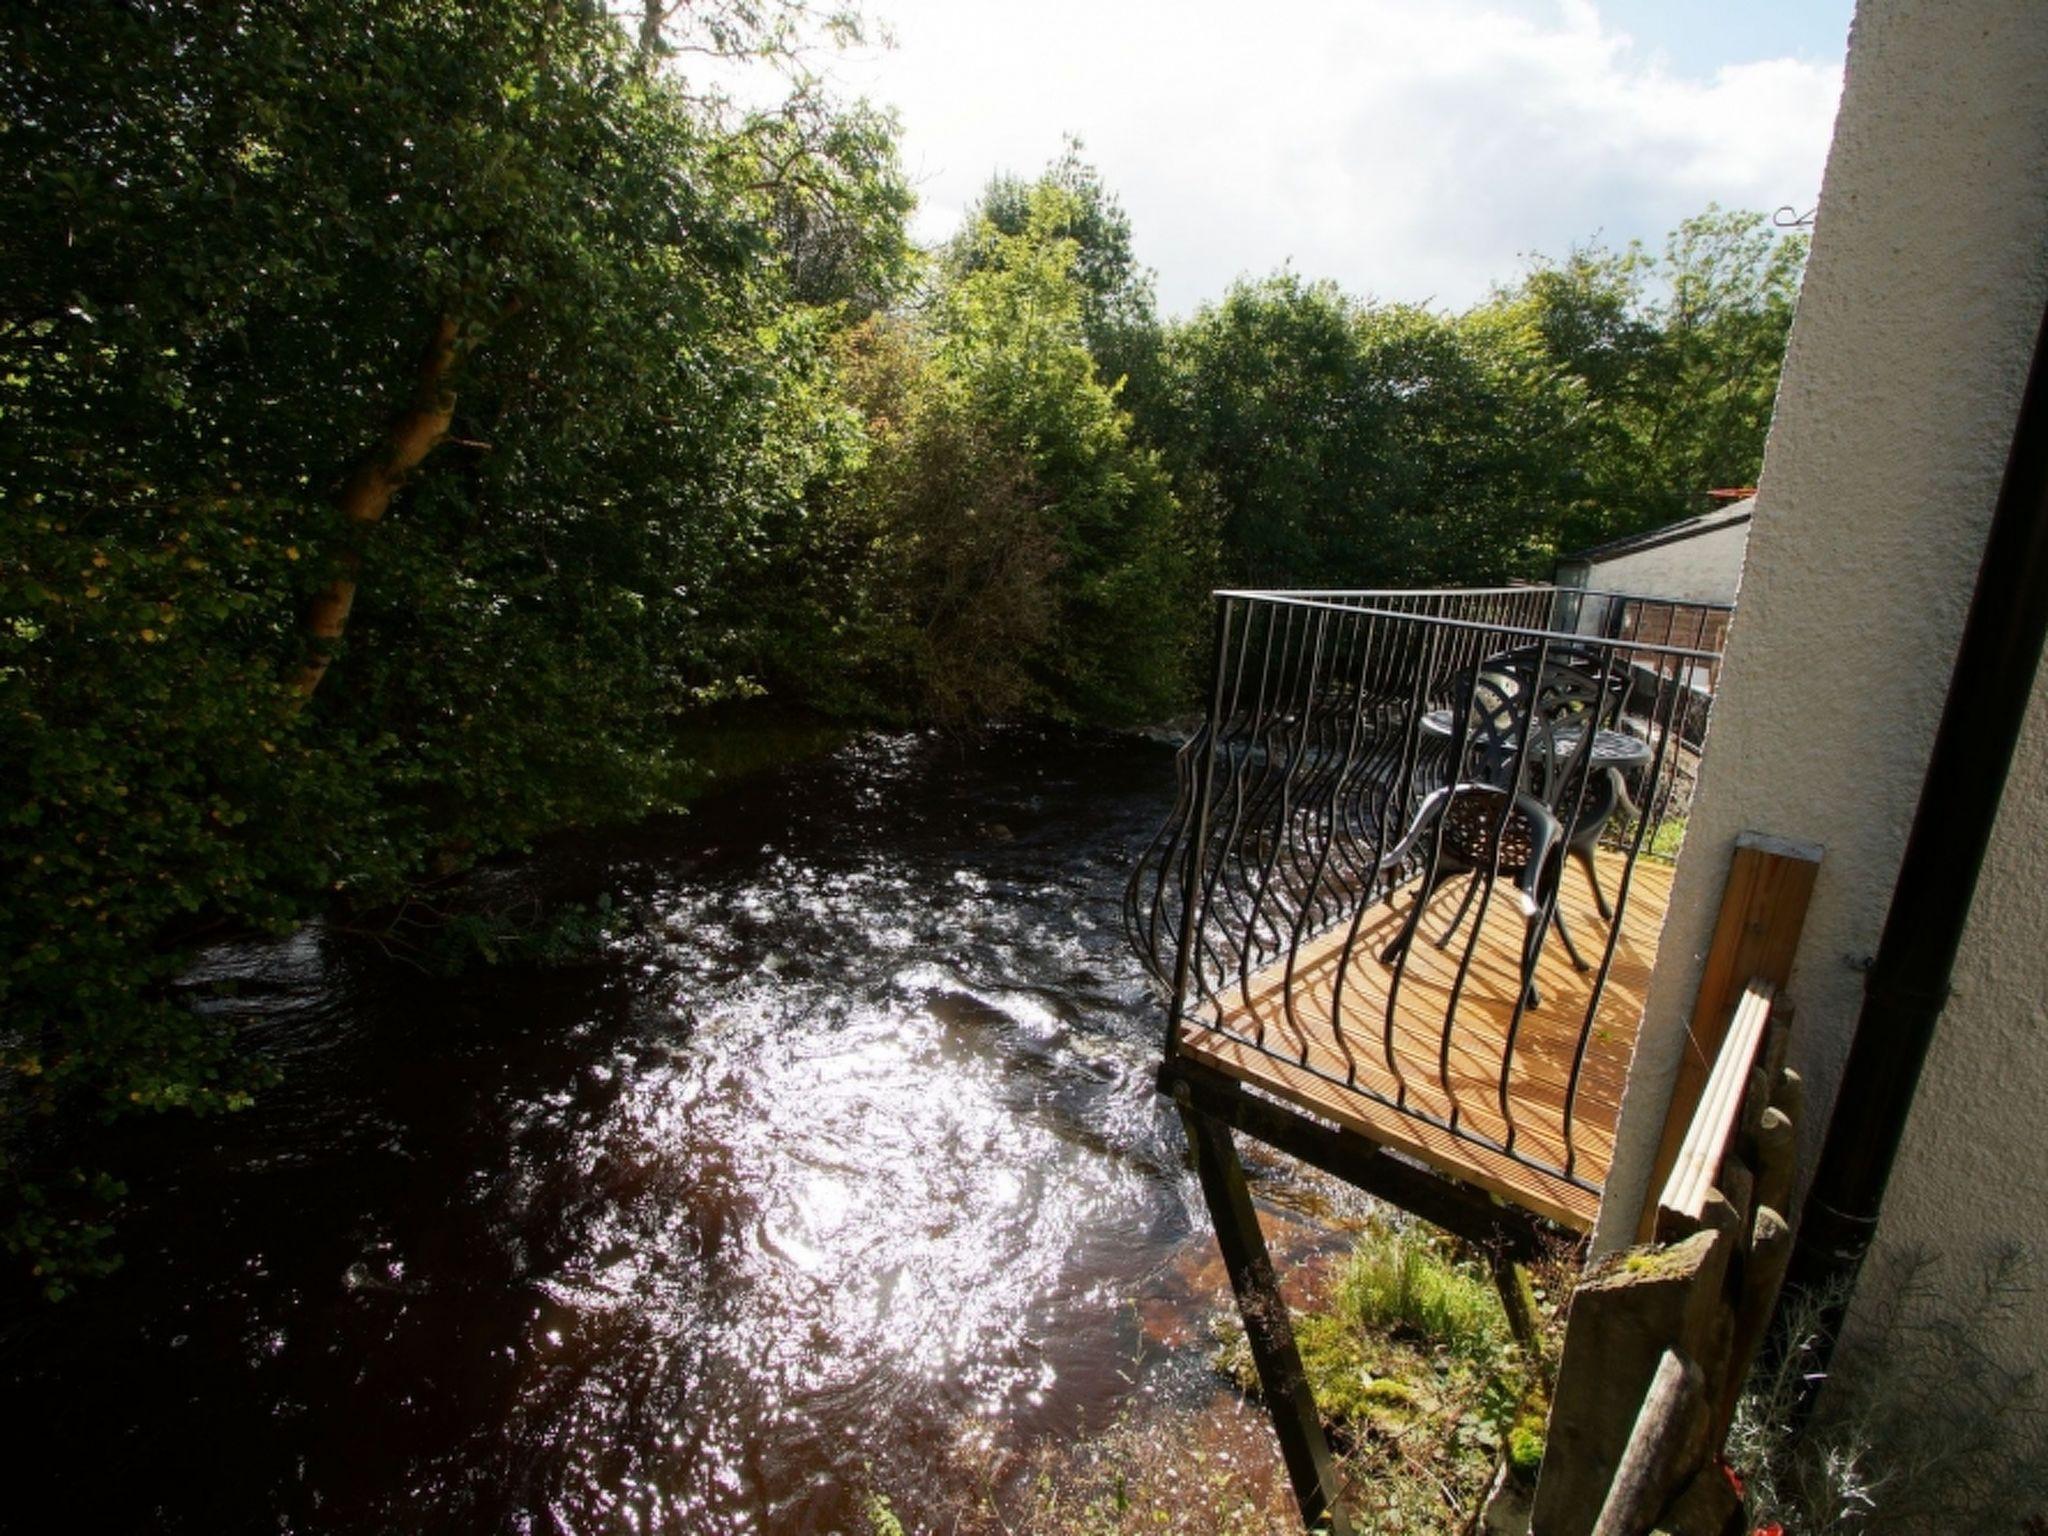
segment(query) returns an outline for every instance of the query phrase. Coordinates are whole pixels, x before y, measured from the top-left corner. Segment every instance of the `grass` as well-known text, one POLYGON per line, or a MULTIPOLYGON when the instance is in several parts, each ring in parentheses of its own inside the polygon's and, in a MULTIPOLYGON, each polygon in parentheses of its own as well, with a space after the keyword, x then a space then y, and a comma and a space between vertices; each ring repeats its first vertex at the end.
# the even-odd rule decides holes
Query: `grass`
POLYGON ((1494 1359, 1508 1343, 1507 1322, 1492 1280, 1475 1272, 1475 1266, 1453 1262, 1440 1246, 1408 1228, 1382 1227, 1362 1237, 1344 1265, 1334 1288, 1332 1310, 1354 1329, 1435 1343, 1467 1358, 1482 1361, 1494 1359))
POLYGON ((1684 815, 1666 817, 1653 828, 1643 844, 1642 855, 1667 863, 1675 862, 1684 843, 1688 820, 1684 815))
MULTIPOLYGON (((1544 1373, 1515 1342, 1489 1272, 1471 1256, 1422 1226, 1385 1223, 1368 1228, 1333 1273, 1323 1298, 1296 1314, 1296 1335, 1308 1377, 1342 1462, 1353 1524, 1360 1532, 1451 1532, 1464 1530, 1502 1462, 1530 1480, 1542 1456, 1545 1415, 1544 1373)), ((1219 1363, 1246 1394, 1257 1392, 1256 1375, 1241 1331, 1231 1317, 1220 1325, 1219 1363)))

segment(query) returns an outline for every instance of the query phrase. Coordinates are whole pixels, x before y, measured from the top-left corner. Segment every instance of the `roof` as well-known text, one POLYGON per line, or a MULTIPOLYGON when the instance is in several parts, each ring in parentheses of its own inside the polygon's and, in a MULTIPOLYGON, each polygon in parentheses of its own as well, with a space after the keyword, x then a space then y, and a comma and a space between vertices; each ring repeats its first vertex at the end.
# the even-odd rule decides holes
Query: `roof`
POLYGON ((1599 545, 1561 555, 1559 561, 1594 563, 1628 554, 1640 552, 1746 524, 1751 520, 1755 499, 1753 495, 1724 506, 1599 545))

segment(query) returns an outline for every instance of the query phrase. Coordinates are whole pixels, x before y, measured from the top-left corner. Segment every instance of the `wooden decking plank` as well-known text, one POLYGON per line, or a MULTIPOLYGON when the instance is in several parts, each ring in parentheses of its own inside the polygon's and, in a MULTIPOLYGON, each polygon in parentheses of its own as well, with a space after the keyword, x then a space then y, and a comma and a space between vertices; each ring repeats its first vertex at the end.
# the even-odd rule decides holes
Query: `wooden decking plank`
MULTIPOLYGON (((1510 1126, 1498 1103, 1501 1066, 1519 987, 1523 920, 1509 888, 1496 889, 1459 999, 1447 1059, 1439 1054, 1455 974, 1472 931, 1472 915, 1447 951, 1433 945, 1463 894, 1456 881, 1438 893, 1395 989, 1395 970, 1377 959, 1405 917, 1410 896, 1399 895, 1366 914, 1344 976, 1341 1023, 1334 1029, 1333 999, 1348 926, 1302 945, 1289 986, 1285 962, 1273 964, 1215 999, 1209 1019, 1182 1024, 1182 1049, 1228 1073, 1447 1173, 1579 1230, 1590 1228, 1612 1156, 1614 1128, 1670 887, 1670 867, 1644 859, 1638 865, 1581 1075, 1571 1129, 1573 1171, 1591 1190, 1347 1087, 1350 1080, 1391 1099, 1406 1085, 1406 1104, 1440 1120, 1452 1119, 1475 1135, 1505 1143, 1510 1126)), ((1565 1162, 1564 1099, 1594 977, 1576 972, 1554 936, 1538 962, 1542 1006, 1525 1011, 1516 1035, 1508 1096, 1517 1153, 1559 1167, 1565 1162)), ((1560 906, 1582 951, 1596 968, 1608 934, 1580 870, 1567 870, 1560 906)), ((1619 875, 1619 860, 1608 858, 1601 873, 1611 893, 1619 875)))

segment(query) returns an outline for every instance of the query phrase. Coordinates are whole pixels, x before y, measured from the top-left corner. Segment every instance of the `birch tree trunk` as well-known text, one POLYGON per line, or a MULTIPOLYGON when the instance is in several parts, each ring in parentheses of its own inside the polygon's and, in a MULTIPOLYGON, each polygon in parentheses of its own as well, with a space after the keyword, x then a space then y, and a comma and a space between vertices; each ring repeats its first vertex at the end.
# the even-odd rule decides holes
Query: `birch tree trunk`
MULTIPOLYGON (((411 402, 389 424, 377 442, 344 480, 335 503, 350 528, 365 528, 380 521, 406 479, 447 435, 456 405, 452 375, 459 356, 456 322, 452 316, 441 316, 423 353, 411 402)), ((326 674, 335 649, 344 636, 357 588, 361 552, 353 547, 342 554, 338 573, 310 600, 304 618, 304 630, 310 642, 310 654, 292 684, 302 703, 314 694, 326 674)))

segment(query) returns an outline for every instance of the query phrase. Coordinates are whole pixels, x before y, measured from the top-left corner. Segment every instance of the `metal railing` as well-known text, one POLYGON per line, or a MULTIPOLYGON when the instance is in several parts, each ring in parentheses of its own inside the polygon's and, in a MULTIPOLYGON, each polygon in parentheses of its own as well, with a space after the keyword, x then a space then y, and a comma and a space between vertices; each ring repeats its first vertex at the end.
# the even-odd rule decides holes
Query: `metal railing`
POLYGON ((1177 756, 1175 805, 1129 880, 1124 913, 1132 945, 1171 999, 1166 1051, 1176 1053, 1186 1031, 1205 1031, 1353 1094, 1597 1194, 1601 1169, 1586 1170, 1576 1123, 1587 1055, 1642 859, 1666 853, 1660 831, 1682 821, 1718 668, 1728 609, 1577 589, 1518 587, 1438 591, 1218 592, 1213 695, 1206 720, 1177 756), (1481 1113, 1472 1101, 1469 1048, 1454 1092, 1450 1056, 1476 966, 1520 975, 1511 1010, 1496 996, 1502 1043, 1481 1113), (1540 1136, 1518 1098, 1517 1044, 1529 1011, 1546 1008, 1576 1034, 1540 1136), (1448 990, 1403 989, 1429 895, 1461 875, 1468 883, 1453 925, 1436 946, 1456 961, 1448 990), (1559 897, 1567 861, 1577 862, 1609 917, 1576 934, 1562 928, 1559 897), (1546 942, 1562 942, 1586 982, 1583 995, 1543 1002, 1535 976, 1546 942), (1518 954, 1500 955, 1502 920, 1487 914, 1505 896, 1526 920, 1518 954), (1427 1049, 1417 1049, 1414 1020, 1423 994, 1442 1003, 1427 1049), (1390 943, 1398 893, 1413 892, 1390 943))

